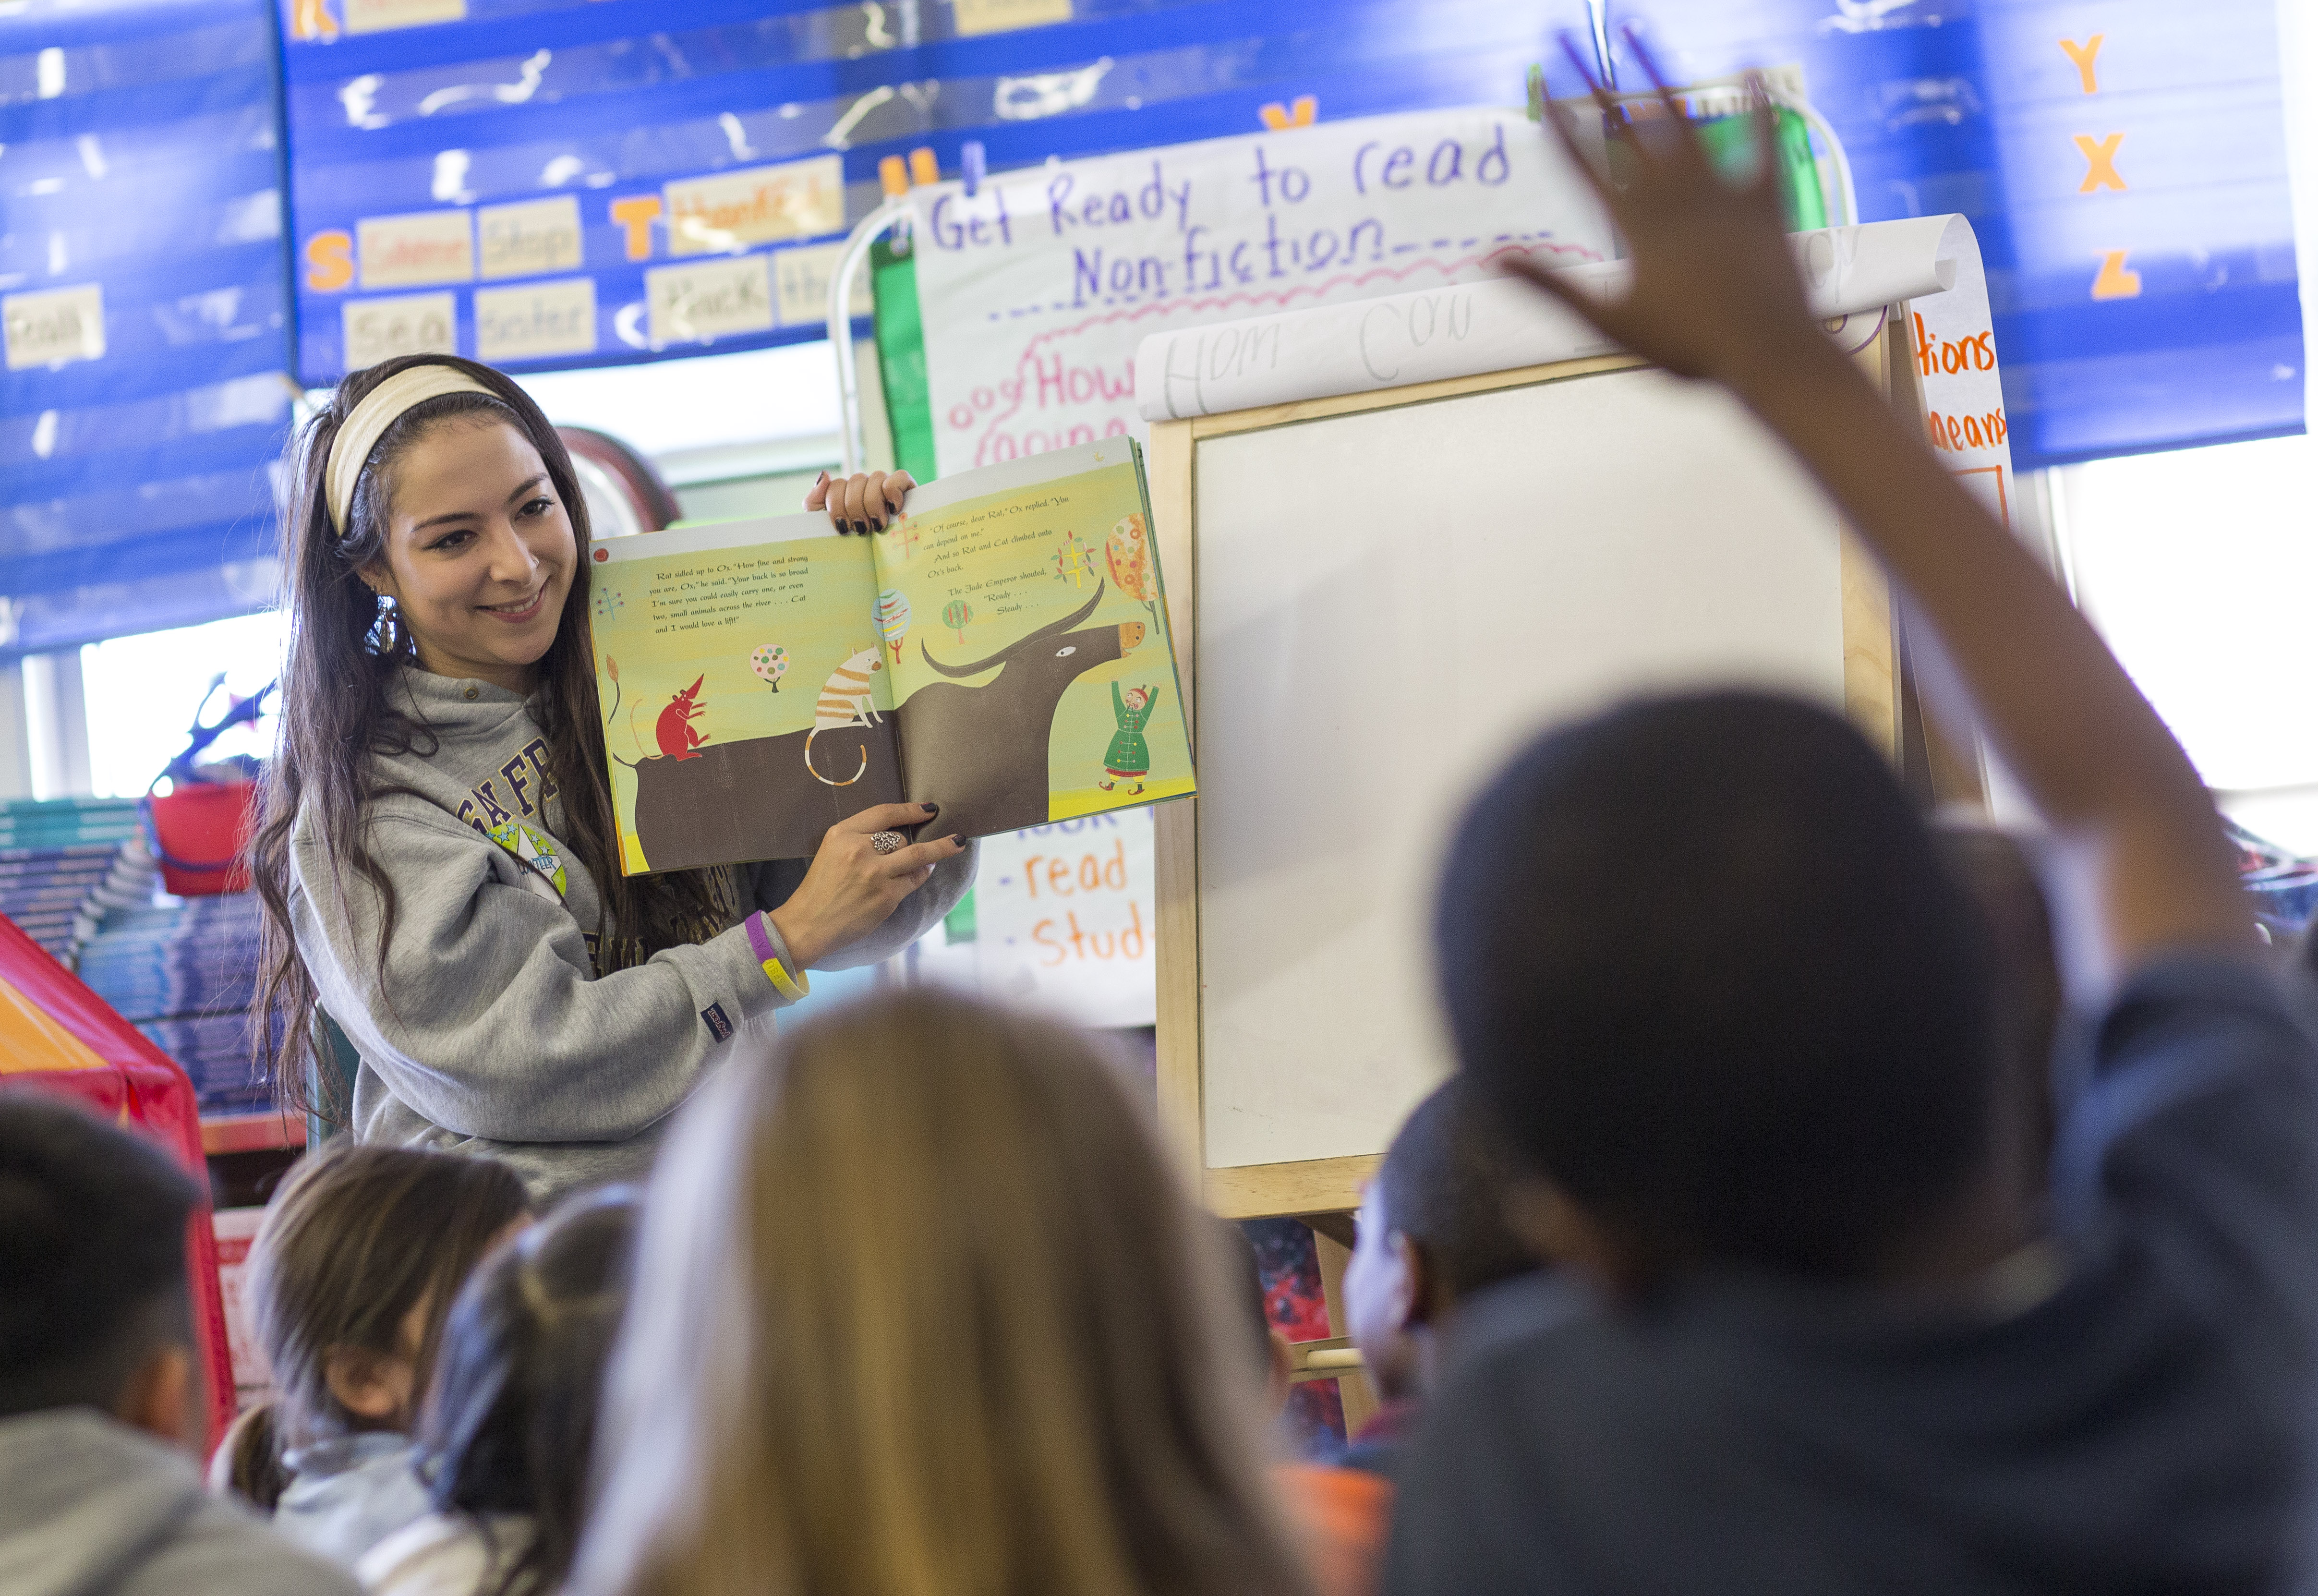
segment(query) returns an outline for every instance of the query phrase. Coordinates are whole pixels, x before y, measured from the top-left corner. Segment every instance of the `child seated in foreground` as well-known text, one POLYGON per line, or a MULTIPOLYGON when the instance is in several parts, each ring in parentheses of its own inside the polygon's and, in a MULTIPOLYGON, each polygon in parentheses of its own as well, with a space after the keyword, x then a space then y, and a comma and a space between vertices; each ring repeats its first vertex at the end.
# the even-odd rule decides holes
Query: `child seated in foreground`
POLYGON ((203 1491, 195 1461, 203 1448, 207 1397, 199 1368, 184 1251, 189 1220, 205 1215, 201 1189, 157 1149, 68 1104, 18 1088, 0 1092, 0 1591, 27 1596, 357 1596, 354 1579, 203 1491))
POLYGON ((2050 909, 2033 856, 2021 837, 1987 824, 1941 816, 1931 830, 1940 859, 1976 908, 1990 939, 1991 998, 1997 1055, 1993 1088, 1995 1112, 1987 1156, 1989 1179, 2017 1193, 2022 1233, 2044 1235, 2051 1224, 2049 1188, 2057 1119, 2055 1071, 2066 1008, 2050 909))
POLYGON ((430 1504, 412 1467, 410 1430, 434 1365, 443 1322, 465 1278, 492 1245, 527 1220, 524 1184, 508 1166, 481 1159, 340 1141, 301 1163, 273 1199, 251 1248, 248 1284, 256 1331, 272 1367, 274 1400, 238 1424, 229 1466, 234 1485, 273 1513, 275 1527, 295 1542, 351 1569, 376 1542, 427 1512, 430 1504))
POLYGON ((1399 1448, 1438 1377, 1442 1349, 1460 1307, 1490 1286, 1534 1271, 1538 1260, 1509 1226, 1505 1209, 1510 1188, 1501 1154, 1473 1112, 1467 1082, 1454 1075, 1421 1102, 1402 1124, 1364 1194, 1354 1249, 1343 1278, 1347 1325, 1379 1399, 1379 1410, 1350 1442, 1339 1463, 1389 1475, 1399 1448))
POLYGON ((1816 477, 1918 607, 1990 734, 2091 889, 2055 898, 2063 950, 2089 949, 2107 992, 2082 1091, 2065 1106, 2052 1165, 2049 1268, 2017 1268, 2038 1232, 1999 1152, 2002 1052, 1987 935, 1882 756, 1840 719, 1806 704, 1740 691, 1640 702, 1540 737, 1482 792, 1451 850, 1435 927, 1448 1016, 1462 1063, 1521 1170, 1521 1226, 1592 1288, 1457 1362, 1404 1462, 1387 1586, 1402 1596, 1514 1592, 1922 1592, 2286 1589, 2301 1574, 2318 1293, 2318 1063, 2262 956, 2217 819, 2193 768, 2080 614, 1813 323, 1780 228, 1767 110, 1757 112, 1761 180, 1743 188, 1717 178, 1670 96, 1658 117, 1631 124, 1603 108, 1632 159, 1623 189, 1595 184, 1632 249, 1631 289, 1608 304, 1542 273, 1523 273, 1619 344, 1676 373, 1726 384, 1816 477), (1689 912, 1660 914, 1643 880, 1682 882, 1689 912))
POLYGON ((1104 1596, 1301 1596, 1307 1585, 1264 1479, 1261 1385, 1230 1293, 1226 1249, 1181 1187, 1116 1068, 1074 1032, 928 989, 846 1007, 785 1029, 767 1068, 723 1071, 683 1111, 657 1163, 597 1448, 598 1491, 569 1584, 571 1596, 779 1590, 836 1596, 934 1592, 1104 1596))
POLYGON ((573 1199, 488 1258, 461 1292, 445 1325, 443 1348, 418 1439, 418 1470, 435 1510, 380 1542, 361 1560, 357 1572, 373 1596, 529 1596, 559 1589, 569 1569, 580 1529, 604 1370, 624 1302, 639 1200, 628 1188, 613 1188, 573 1199))

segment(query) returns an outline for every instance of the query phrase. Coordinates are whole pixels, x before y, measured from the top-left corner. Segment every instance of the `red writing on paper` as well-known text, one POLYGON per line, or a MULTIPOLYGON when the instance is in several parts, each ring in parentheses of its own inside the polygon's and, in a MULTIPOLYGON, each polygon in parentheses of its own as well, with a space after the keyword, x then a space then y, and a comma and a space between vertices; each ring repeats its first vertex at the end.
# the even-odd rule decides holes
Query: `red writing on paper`
POLYGON ((1043 883, 1048 896, 1068 897, 1082 890, 1091 892, 1107 888, 1112 891, 1125 891, 1129 883, 1123 839, 1116 842, 1113 854, 1108 859, 1097 854, 1083 854, 1074 862, 1065 856, 1032 855, 1024 859, 1024 877, 1031 897, 1038 897, 1043 883))
POLYGON ((1988 447, 2006 441, 2008 430, 2002 409, 1980 415, 1961 417, 1933 411, 1927 415, 1927 430, 1935 449, 1955 451, 1988 447))
POLYGON ((1062 921, 1043 919, 1033 928, 1032 937, 1040 948, 1039 964, 1052 969, 1074 961, 1091 962, 1135 961, 1146 957, 1150 943, 1140 920, 1138 905, 1128 902, 1128 926, 1115 931, 1095 931, 1082 928, 1074 912, 1066 911, 1062 921))
POLYGON ((1954 374, 1967 371, 1995 371, 1997 363, 1992 345, 1992 331, 1986 331, 1958 340, 1946 339, 1928 332, 1919 312, 1913 316, 1916 332, 1915 351, 1920 375, 1954 374))

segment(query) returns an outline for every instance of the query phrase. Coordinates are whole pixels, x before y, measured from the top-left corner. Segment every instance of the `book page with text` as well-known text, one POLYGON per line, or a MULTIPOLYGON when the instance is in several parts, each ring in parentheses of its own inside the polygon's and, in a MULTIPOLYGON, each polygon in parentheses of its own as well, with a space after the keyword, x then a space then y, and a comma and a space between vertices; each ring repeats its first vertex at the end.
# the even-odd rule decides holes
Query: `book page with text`
POLYGON ((887 641, 904 644, 892 662, 909 798, 940 803, 940 817, 922 836, 992 834, 1190 793, 1193 773, 1137 455, 1127 439, 1112 439, 935 483, 912 493, 904 517, 876 538, 879 607, 887 641), (957 493, 996 480, 998 489, 957 498, 957 493))
POLYGON ((831 535, 825 516, 802 516, 700 525, 606 541, 593 550, 589 620, 624 871, 629 874, 813 854, 827 827, 870 805, 901 800, 900 762, 894 725, 893 651, 880 635, 873 560, 867 539, 831 535))

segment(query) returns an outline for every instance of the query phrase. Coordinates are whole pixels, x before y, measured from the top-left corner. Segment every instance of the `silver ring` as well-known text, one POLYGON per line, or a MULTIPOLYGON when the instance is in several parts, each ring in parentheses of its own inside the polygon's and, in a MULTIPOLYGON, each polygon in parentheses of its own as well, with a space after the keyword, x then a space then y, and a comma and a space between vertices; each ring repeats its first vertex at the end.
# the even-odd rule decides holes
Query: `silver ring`
POLYGON ((888 829, 871 835, 869 842, 874 852, 881 856, 892 854, 906 845, 907 840, 902 833, 888 829))

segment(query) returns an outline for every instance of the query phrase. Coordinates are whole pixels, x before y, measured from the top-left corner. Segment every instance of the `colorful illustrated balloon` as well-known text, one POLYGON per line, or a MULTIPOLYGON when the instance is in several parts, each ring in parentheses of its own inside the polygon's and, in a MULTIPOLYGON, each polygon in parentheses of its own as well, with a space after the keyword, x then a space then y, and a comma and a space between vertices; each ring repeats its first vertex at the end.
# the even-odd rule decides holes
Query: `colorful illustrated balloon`
POLYGON ((776 692, 779 692, 779 681, 789 667, 789 659, 785 648, 770 644, 759 646, 750 657, 751 669, 776 692))
POLYGON ((911 623, 911 607, 905 596, 899 589, 888 588, 880 591, 877 596, 874 616, 881 634, 897 663, 900 657, 902 642, 911 623))
POLYGON ((965 644, 964 629, 973 617, 973 612, 969 604, 962 599, 953 599, 946 605, 941 614, 942 623, 957 632, 959 644, 965 644))
POLYGON ((619 672, 615 659, 606 653, 606 671, 610 680, 616 685, 619 681, 619 672))
POLYGON ((1157 588, 1147 533, 1141 515, 1129 515, 1118 521, 1106 541, 1105 552, 1111 581, 1117 590, 1140 601, 1155 613, 1157 588))

